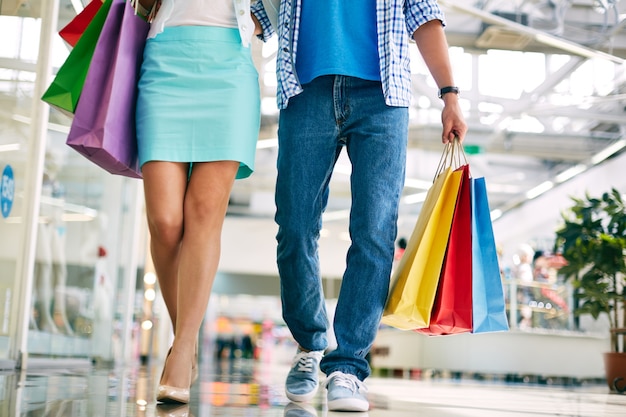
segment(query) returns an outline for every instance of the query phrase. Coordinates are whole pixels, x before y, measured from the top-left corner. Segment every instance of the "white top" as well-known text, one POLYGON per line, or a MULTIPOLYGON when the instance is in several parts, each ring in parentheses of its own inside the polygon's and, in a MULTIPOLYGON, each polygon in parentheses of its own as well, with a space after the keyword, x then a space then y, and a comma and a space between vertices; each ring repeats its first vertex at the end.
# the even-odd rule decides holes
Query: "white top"
POLYGON ((254 25, 250 12, 250 0, 162 0, 160 8, 151 25, 148 38, 152 38, 163 31, 165 27, 180 26, 211 26, 231 28, 238 28, 244 46, 248 47, 254 32, 254 25))

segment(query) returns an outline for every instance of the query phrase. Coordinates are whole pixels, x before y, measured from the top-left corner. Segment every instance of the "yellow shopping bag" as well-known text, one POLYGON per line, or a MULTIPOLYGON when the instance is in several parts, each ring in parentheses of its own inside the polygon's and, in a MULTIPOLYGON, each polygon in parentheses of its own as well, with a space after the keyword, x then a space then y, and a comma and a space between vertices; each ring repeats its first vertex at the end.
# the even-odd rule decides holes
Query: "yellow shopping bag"
POLYGON ((393 276, 390 293, 383 314, 382 323, 404 330, 411 330, 429 326, 431 313, 445 254, 453 216, 462 176, 462 171, 455 171, 448 165, 436 178, 428 193, 405 251, 393 276))

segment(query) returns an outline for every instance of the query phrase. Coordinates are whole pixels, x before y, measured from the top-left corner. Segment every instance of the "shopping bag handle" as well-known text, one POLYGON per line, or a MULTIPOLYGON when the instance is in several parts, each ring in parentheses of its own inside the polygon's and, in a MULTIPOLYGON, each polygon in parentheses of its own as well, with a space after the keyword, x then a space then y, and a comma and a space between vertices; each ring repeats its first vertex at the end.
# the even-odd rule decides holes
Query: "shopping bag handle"
POLYGON ((434 182, 439 175, 448 167, 455 169, 463 165, 468 165, 467 157, 463 147, 458 136, 455 136, 454 140, 445 144, 444 149, 437 168, 433 181, 434 182))
POLYGON ((161 5, 161 0, 155 0, 150 9, 150 10, 146 9, 138 0, 130 0, 130 5, 134 8, 135 14, 139 16, 145 20, 150 23, 154 20, 155 16, 161 5))

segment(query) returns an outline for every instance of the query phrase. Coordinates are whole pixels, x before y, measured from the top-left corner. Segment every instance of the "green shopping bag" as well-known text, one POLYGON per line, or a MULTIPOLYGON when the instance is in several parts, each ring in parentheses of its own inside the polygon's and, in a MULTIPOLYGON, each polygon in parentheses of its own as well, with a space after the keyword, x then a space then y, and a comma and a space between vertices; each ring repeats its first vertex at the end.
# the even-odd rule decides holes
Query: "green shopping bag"
POLYGON ((66 60, 60 68, 51 84, 42 96, 42 100, 71 117, 75 111, 78 100, 82 91, 89 66, 101 31, 112 3, 112 0, 105 0, 99 10, 85 30, 85 31, 69 54, 66 60))

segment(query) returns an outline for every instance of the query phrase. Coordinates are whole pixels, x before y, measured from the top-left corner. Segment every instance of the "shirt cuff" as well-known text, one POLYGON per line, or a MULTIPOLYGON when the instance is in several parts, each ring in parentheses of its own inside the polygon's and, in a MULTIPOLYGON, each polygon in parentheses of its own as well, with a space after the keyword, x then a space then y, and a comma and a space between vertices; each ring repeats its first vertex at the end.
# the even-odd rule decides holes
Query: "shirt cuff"
POLYGON ((257 19, 261 25, 262 30, 262 34, 256 36, 260 39, 265 42, 275 33, 275 29, 272 26, 265 10, 262 4, 262 1, 259 0, 251 5, 251 12, 257 19))

